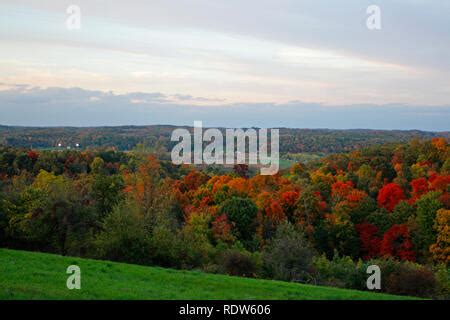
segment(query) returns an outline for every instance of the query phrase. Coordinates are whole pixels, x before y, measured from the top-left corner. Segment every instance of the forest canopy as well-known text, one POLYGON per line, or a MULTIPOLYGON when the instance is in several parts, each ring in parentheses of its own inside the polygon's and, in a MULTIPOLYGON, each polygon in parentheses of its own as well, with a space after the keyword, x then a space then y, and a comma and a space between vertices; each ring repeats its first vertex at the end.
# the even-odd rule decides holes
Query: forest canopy
POLYGON ((383 290, 390 293, 435 297, 449 297, 448 271, 450 242, 449 224, 450 214, 450 146, 444 137, 423 140, 415 139, 407 143, 393 143, 362 148, 346 153, 332 154, 317 160, 297 163, 273 176, 253 175, 244 164, 226 172, 207 167, 177 166, 146 151, 123 152, 113 149, 63 150, 44 150, 5 146, 0 148, 0 247, 52 252, 61 254, 184 269, 199 269, 209 272, 365 289, 365 268, 371 264, 379 265, 386 276, 383 290))

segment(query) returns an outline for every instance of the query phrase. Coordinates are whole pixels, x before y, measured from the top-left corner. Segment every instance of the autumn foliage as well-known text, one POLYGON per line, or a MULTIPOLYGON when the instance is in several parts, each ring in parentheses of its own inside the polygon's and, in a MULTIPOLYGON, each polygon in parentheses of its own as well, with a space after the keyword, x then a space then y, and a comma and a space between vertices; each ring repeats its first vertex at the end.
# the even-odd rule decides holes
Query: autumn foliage
POLYGON ((395 257, 399 258, 403 260, 415 261, 415 255, 408 228, 406 225, 394 225, 385 233, 381 242, 380 251, 381 255, 395 257))
POLYGON ((367 260, 376 257, 380 254, 381 239, 378 235, 379 231, 377 227, 369 223, 362 223, 355 226, 360 238, 361 244, 361 250, 363 255, 363 259, 367 260))
POLYGON ((450 210, 441 209, 437 211, 436 217, 435 228, 437 232, 437 236, 436 243, 431 246, 430 250, 435 260, 445 263, 447 266, 450 262, 450 210))
POLYGON ((377 199, 378 205, 386 209, 390 212, 392 212, 395 207, 401 200, 405 199, 405 197, 403 191, 400 186, 399 186, 395 183, 388 183, 380 189, 377 199))
POLYGON ((239 275, 267 277, 270 270, 281 279, 326 282, 314 270, 325 270, 331 283, 360 283, 359 279, 341 279, 342 274, 352 278, 356 272, 350 270, 361 260, 391 264, 409 273, 403 276, 393 275, 390 284, 393 290, 403 290, 403 285, 392 279, 414 279, 421 283, 432 283, 434 274, 411 263, 434 266, 449 263, 450 226, 450 149, 446 140, 439 139, 431 141, 413 141, 403 144, 362 148, 350 153, 330 155, 305 162, 300 162, 272 176, 253 175, 254 168, 242 165, 218 169, 213 167, 175 166, 165 158, 140 152, 118 152, 114 150, 54 151, 0 148, 0 245, 8 247, 47 251, 76 256, 94 255, 101 258, 168 267, 206 270, 210 272, 225 272, 239 275), (342 271, 341 275, 333 274, 331 265, 342 271), (305 261, 299 260, 297 253, 301 254, 305 261))

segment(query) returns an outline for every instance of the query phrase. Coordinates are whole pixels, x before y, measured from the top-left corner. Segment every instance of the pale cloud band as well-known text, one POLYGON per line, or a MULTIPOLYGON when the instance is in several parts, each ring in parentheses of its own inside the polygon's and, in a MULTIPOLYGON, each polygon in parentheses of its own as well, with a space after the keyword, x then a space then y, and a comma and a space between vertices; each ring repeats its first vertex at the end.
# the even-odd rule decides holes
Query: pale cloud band
POLYGON ((377 129, 415 129, 433 131, 450 131, 450 105, 435 106, 387 105, 366 104, 362 105, 327 105, 294 101, 280 104, 268 103, 243 103, 202 106, 190 104, 188 99, 180 103, 178 97, 157 93, 138 93, 116 94, 109 92, 86 90, 78 88, 48 88, 44 89, 22 85, 16 85, 12 89, 0 91, 0 125, 45 126, 95 126, 167 124, 180 126, 191 125, 196 120, 201 119, 205 127, 223 127, 238 128, 249 127, 274 128, 278 127, 354 129, 360 128, 377 129))

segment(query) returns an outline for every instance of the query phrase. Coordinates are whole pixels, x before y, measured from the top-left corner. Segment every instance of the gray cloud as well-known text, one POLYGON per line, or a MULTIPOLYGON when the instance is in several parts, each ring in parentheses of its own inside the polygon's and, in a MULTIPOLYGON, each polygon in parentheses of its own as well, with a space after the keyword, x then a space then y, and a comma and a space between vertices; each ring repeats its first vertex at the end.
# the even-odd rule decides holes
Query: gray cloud
POLYGON ((175 94, 171 96, 177 100, 184 101, 204 102, 222 102, 225 100, 223 99, 213 99, 201 97, 195 97, 190 95, 182 94, 175 94))
POLYGON ((44 89, 27 87, 0 91, 0 124, 7 125, 46 126, 90 126, 113 125, 144 125, 157 124, 192 125, 195 119, 203 121, 204 126, 247 127, 253 126, 262 127, 323 128, 348 129, 358 128, 377 129, 414 129, 434 131, 450 131, 450 106, 371 105, 332 106, 315 103, 293 102, 285 104, 225 104, 218 106, 196 106, 171 102, 161 93, 144 93, 116 94, 109 92, 86 90, 78 88, 52 88, 44 89))

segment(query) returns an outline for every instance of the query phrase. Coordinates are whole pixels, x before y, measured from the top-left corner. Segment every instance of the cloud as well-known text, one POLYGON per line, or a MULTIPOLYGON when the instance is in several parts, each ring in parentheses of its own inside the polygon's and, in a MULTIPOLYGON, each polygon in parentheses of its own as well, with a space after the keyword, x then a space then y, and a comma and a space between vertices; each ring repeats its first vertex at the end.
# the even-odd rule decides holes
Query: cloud
POLYGON ((171 96, 175 99, 175 101, 194 102, 223 102, 226 100, 224 99, 215 99, 200 97, 195 97, 190 95, 182 94, 175 94, 171 96))
POLYGON ((436 106, 425 106, 393 104, 379 105, 374 104, 356 105, 327 105, 297 101, 282 104, 270 103, 239 103, 208 106, 197 106, 189 103, 191 97, 178 94, 178 96, 185 99, 184 103, 174 102, 172 98, 160 93, 147 93, 139 92, 120 94, 109 92, 86 90, 79 88, 51 88, 20 87, 0 92, 0 125, 48 126, 81 126, 169 124, 174 125, 192 125, 195 120, 203 121, 204 126, 221 127, 278 127, 352 129, 360 128, 369 129, 415 129, 433 131, 450 131, 450 105, 436 106))
POLYGON ((76 103, 96 102, 101 101, 105 103, 111 102, 118 103, 126 103, 130 101, 142 101, 142 103, 154 103, 169 102, 168 97, 161 93, 150 93, 134 92, 123 94, 115 94, 112 92, 107 92, 96 90, 87 90, 76 87, 68 88, 54 87, 42 88, 29 85, 9 85, 5 84, 5 86, 10 86, 9 90, 0 91, 0 99, 5 103, 13 103, 28 102, 32 104, 42 103, 50 105, 62 105, 76 103))
MULTIPOLYGON (((130 0, 125 3, 119 0, 110 0, 106 3, 102 1, 78 0, 77 4, 85 17, 100 17, 107 21, 113 21, 127 26, 151 30, 173 29, 196 30, 203 30, 235 36, 244 36, 265 41, 275 41, 295 46, 332 50, 396 64, 405 63, 417 66, 426 66, 449 70, 450 42, 445 40, 450 39, 450 3, 446 0, 379 0, 375 3, 381 8, 382 20, 382 30, 378 32, 371 32, 365 27, 367 6, 374 4, 372 0, 346 0, 345 4, 337 5, 335 0, 216 0, 187 0, 183 1, 159 0, 146 1, 130 0)), ((5 5, 21 5, 25 7, 57 14, 64 13, 68 3, 63 1, 2 0, 5 5)))
MULTIPOLYGON (((65 27, 67 1, 4 0, 0 6, 0 39, 2 43, 0 54, 0 81, 10 83, 28 83, 43 87, 78 87, 117 92, 146 92, 148 88, 172 97, 181 92, 192 98, 182 97, 177 101, 201 104, 231 102, 250 102, 305 100, 332 104, 385 103, 403 103, 423 105, 440 105, 450 103, 450 18, 450 3, 444 0, 429 1, 415 0, 378 0, 382 16, 382 30, 372 32, 366 28, 366 9, 372 0, 347 0, 344 5, 336 5, 335 0, 247 0, 190 0, 182 1, 164 0, 142 1, 138 0, 105 2, 77 0, 82 12, 82 30, 70 33, 65 27)), ((133 102, 145 102, 134 98, 133 102)))

